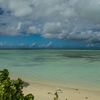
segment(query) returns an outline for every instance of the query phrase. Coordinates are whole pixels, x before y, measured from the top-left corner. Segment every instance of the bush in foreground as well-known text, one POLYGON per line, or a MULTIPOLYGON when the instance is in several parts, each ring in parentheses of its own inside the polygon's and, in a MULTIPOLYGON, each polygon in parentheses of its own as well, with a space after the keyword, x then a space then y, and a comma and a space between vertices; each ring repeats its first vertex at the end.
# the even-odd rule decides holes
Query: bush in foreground
POLYGON ((24 95, 22 90, 23 88, 23 83, 24 83, 21 79, 13 80, 10 79, 8 70, 6 69, 2 70, 4 71, 0 71, 0 100, 34 100, 34 96, 31 94, 25 95, 27 96, 24 95))

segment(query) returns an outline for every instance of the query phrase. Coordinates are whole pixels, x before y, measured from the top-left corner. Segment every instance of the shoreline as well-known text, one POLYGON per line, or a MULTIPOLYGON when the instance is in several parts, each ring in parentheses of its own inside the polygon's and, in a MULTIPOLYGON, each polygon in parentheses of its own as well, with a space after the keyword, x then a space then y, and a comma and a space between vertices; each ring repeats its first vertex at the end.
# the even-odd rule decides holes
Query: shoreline
MULTIPOLYGON (((23 77, 19 77, 26 82, 30 83, 31 84, 38 84, 43 85, 41 84, 45 85, 49 86, 47 85, 54 86, 59 86, 57 87, 61 86, 60 87, 68 88, 72 89, 70 88, 74 89, 72 88, 78 88, 84 90, 96 91, 100 91, 100 87, 97 85, 98 86, 94 86, 91 84, 84 84, 81 82, 82 83, 78 82, 77 83, 73 81, 72 83, 71 81, 69 82, 70 81, 66 82, 55 81, 53 80, 54 81, 50 80, 52 81, 48 80, 44 80, 40 79, 42 80, 38 79, 34 79, 34 81, 32 78, 32 80, 28 78, 23 77)), ((14 78, 15 78, 15 77, 14 76, 14 78)), ((17 77, 16 76, 16 78, 17 78, 17 77)))
POLYGON ((78 88, 79 89, 93 91, 100 91, 100 87, 97 85, 98 86, 94 86, 91 84, 84 84, 81 82, 82 83, 78 82, 77 83, 75 82, 70 82, 72 81, 65 83, 67 82, 53 81, 48 80, 44 80, 40 79, 42 80, 38 79, 34 79, 34 81, 32 78, 32 80, 27 77, 19 76, 11 75, 12 79, 16 79, 20 78, 25 82, 31 84, 36 84, 45 85, 56 86, 60 87, 58 86, 65 88, 70 88, 71 89, 76 88, 77 89, 78 88))
MULTIPOLYGON (((88 85, 86 84, 82 84, 78 82, 77 83, 73 82, 70 82, 66 83, 57 81, 53 81, 47 80, 49 81, 45 80, 39 80, 35 79, 33 80, 32 78, 32 80, 28 78, 26 78, 22 76, 22 78, 20 75, 20 77, 22 80, 30 85, 35 84, 36 84, 40 85, 38 84, 43 85, 48 85, 46 86, 50 85, 48 86, 54 86, 66 88, 69 89, 67 88, 72 89, 79 89, 91 91, 100 91, 100 87, 96 86, 95 87, 89 84, 88 85)), ((15 79, 13 80, 20 78, 17 76, 12 76, 11 74, 12 79, 15 79)))
POLYGON ((81 87, 77 88, 72 86, 73 87, 62 86, 57 84, 43 83, 33 81, 29 81, 23 80, 28 83, 29 83, 29 86, 23 88, 24 95, 25 94, 31 93, 35 96, 35 100, 53 100, 54 96, 55 97, 54 93, 57 91, 59 96, 59 100, 99 100, 100 96, 100 90, 96 90, 90 89, 92 90, 87 89, 79 88, 81 87))

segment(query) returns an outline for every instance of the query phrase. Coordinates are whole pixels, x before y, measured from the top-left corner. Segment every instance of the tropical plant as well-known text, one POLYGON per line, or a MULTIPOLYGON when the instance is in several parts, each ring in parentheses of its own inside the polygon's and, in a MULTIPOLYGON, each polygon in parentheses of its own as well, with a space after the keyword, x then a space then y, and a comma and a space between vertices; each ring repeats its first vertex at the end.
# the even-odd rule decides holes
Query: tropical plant
POLYGON ((0 100, 34 100, 34 96, 31 94, 29 94, 25 96, 23 93, 23 90, 22 92, 24 82, 20 79, 15 80, 11 80, 9 76, 9 73, 7 69, 2 70, 4 71, 0 71, 0 100))

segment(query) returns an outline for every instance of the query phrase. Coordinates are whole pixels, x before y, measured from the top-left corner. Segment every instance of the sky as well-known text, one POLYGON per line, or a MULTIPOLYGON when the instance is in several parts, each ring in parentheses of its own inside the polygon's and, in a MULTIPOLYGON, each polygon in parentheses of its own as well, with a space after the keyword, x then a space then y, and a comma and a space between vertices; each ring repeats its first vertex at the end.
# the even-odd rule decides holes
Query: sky
POLYGON ((10 47, 17 48, 15 47, 44 48, 92 48, 100 49, 100 0, 0 0, 0 48, 6 47, 10 47))

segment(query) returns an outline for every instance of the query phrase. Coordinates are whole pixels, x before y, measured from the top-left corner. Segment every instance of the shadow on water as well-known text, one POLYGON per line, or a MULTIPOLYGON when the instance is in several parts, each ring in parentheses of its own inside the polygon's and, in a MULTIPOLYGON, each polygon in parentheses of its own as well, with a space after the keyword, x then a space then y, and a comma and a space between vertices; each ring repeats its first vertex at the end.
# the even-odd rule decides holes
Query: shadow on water
POLYGON ((74 54, 70 54, 66 53, 68 54, 63 54, 62 56, 67 58, 76 59, 84 59, 90 62, 93 62, 100 61, 100 55, 96 55, 88 54, 79 54, 75 53, 77 54, 72 53, 74 54))

